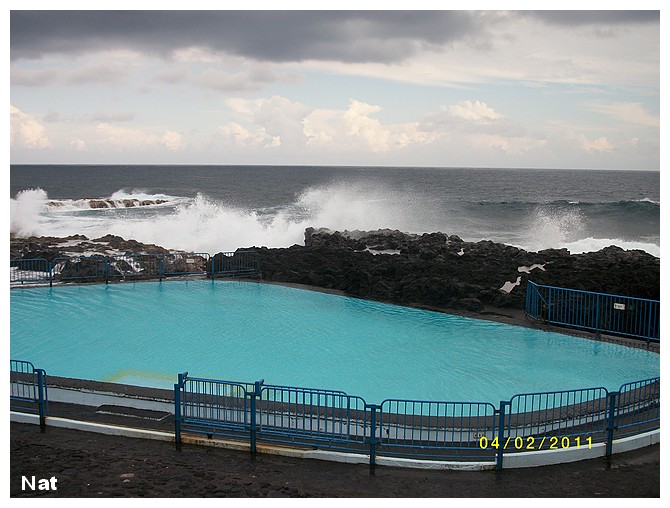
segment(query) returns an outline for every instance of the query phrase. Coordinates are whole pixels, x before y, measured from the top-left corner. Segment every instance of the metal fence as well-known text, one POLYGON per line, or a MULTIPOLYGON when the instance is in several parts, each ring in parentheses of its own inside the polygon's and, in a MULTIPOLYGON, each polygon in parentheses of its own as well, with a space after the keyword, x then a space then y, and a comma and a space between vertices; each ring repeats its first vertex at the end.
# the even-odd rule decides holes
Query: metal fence
POLYGON ((495 456, 495 451, 487 446, 481 447, 482 439, 494 440, 496 428, 496 409, 493 404, 482 402, 458 402, 387 399, 381 403, 381 415, 379 419, 379 453, 410 457, 418 455, 417 449, 422 457, 439 459, 490 460, 495 456))
POLYGON ((51 282, 52 270, 50 262, 43 258, 35 258, 31 259, 16 259, 10 261, 10 285, 34 284, 35 283, 42 284, 51 282))
POLYGON ((349 395, 341 391, 270 385, 264 387, 261 383, 258 427, 258 437, 266 441, 324 447, 332 449, 363 449, 370 434, 369 416, 365 402, 362 398, 349 395))
MULTIPOLYGON (((611 455, 614 440, 660 429, 660 377, 622 384, 618 391, 609 392, 603 387, 570 390, 517 394, 507 401, 501 401, 498 407, 486 402, 462 402, 386 399, 380 404, 369 404, 363 398, 335 390, 272 385, 265 385, 263 380, 250 383, 190 377, 187 373, 180 373, 174 386, 175 444, 180 449, 184 432, 249 440, 251 452, 255 452, 258 440, 312 448, 351 451, 368 455, 370 467, 374 468, 377 456, 409 457, 433 460, 484 461, 503 469, 505 454, 574 448, 589 448, 598 443, 604 443, 607 457, 611 455)), ((45 430, 48 407, 46 372, 27 361, 10 360, 10 404, 13 409, 39 413, 41 431, 45 430)))
POLYGON ((161 271, 162 275, 167 277, 171 276, 192 275, 200 274, 204 275, 207 274, 211 265, 210 256, 208 253, 171 253, 162 256, 162 262, 161 271))
POLYGON ((525 313, 533 318, 552 324, 590 330, 599 333, 607 333, 645 339, 649 341, 660 341, 660 301, 645 299, 538 285, 529 280, 527 286, 525 313))
POLYGON ((220 253, 214 256, 211 261, 211 273, 213 278, 215 275, 222 276, 238 276, 251 275, 259 272, 260 268, 260 261, 258 256, 254 251, 246 250, 238 250, 234 252, 226 252, 220 253))
POLYGON ((105 256, 98 255, 58 257, 51 261, 42 258, 28 259, 16 259, 10 261, 10 286, 34 284, 47 284, 71 282, 107 282, 111 280, 158 279, 180 276, 200 275, 215 278, 216 276, 249 277, 260 273, 260 263, 258 255, 253 251, 240 250, 233 252, 220 253, 213 257, 206 253, 132 254, 105 256))
POLYGON ((377 456, 412 457, 432 460, 489 461, 502 470, 505 454, 574 448, 589 448, 598 443, 606 443, 606 455, 611 455, 613 439, 660 429, 660 377, 621 385, 619 391, 609 392, 603 387, 571 390, 518 394, 497 406, 484 402, 461 402, 388 399, 379 404, 369 404, 362 398, 339 391, 271 385, 265 386, 263 380, 251 384, 189 377, 186 373, 179 375, 175 390, 175 442, 180 445, 182 432, 206 433, 210 437, 217 434, 250 440, 250 451, 255 452, 257 440, 328 449, 355 451, 369 455, 370 467, 374 467, 377 456))
POLYGON ((616 409, 613 415, 612 425, 619 435, 633 435, 651 426, 660 426, 660 378, 654 378, 625 384, 621 386, 617 394, 616 409))
POLYGON ((32 363, 26 361, 10 359, 10 407, 21 411, 36 412, 39 416, 40 428, 44 432, 46 424, 46 418, 48 411, 47 385, 46 372, 42 369, 36 369, 32 363))

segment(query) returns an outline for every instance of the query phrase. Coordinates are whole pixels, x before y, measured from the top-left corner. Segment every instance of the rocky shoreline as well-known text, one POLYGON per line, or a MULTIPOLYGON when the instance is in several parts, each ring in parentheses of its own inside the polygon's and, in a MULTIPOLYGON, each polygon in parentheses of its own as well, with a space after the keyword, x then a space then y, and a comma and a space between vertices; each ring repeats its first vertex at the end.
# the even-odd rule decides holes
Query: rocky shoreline
MULTIPOLYGON (((307 228, 304 244, 283 248, 249 247, 240 250, 254 251, 260 259, 261 275, 265 281, 307 285, 340 292, 352 296, 410 306, 450 311, 485 312, 495 309, 520 309, 524 307, 526 281, 531 280, 539 284, 658 300, 660 296, 660 259, 640 250, 626 250, 611 246, 596 252, 572 255, 565 249, 551 249, 533 252, 490 241, 468 242, 456 236, 442 233, 409 234, 394 230, 333 232, 328 230, 307 228)), ((50 260, 64 256, 132 254, 166 254, 172 251, 156 245, 145 244, 111 235, 91 240, 81 234, 65 238, 41 237, 10 238, 10 259, 44 258, 50 260)))

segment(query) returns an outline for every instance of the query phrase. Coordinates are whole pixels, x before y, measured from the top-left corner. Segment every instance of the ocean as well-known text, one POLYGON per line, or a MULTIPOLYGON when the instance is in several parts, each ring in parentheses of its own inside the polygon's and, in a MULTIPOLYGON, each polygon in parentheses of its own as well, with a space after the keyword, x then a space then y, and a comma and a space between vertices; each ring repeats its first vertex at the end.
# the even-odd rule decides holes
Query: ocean
POLYGON ((289 166, 45 165, 10 165, 10 232, 17 236, 67 236, 81 233, 91 239, 111 234, 172 249, 212 253, 250 246, 285 247, 303 243, 305 227, 344 231, 388 228, 410 233, 441 232, 470 241, 491 240, 534 251, 550 248, 567 248, 572 254, 597 250, 612 244, 627 249, 641 249, 660 257, 660 173, 652 171, 455 168, 289 166))

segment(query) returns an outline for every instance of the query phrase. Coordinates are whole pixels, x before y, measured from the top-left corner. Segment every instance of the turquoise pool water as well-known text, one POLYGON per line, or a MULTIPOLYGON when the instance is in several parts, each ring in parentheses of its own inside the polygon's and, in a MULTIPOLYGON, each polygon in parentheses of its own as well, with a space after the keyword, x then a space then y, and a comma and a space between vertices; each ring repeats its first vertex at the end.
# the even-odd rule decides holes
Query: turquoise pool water
POLYGON ((11 291, 11 358, 31 361, 51 375, 168 388, 172 388, 178 372, 188 371, 192 376, 251 382, 264 378, 266 383, 342 390, 376 404, 387 398, 498 402, 518 393, 604 386, 610 391, 627 382, 660 375, 660 356, 645 351, 548 332, 280 286, 248 282, 191 280, 17 289, 11 291))

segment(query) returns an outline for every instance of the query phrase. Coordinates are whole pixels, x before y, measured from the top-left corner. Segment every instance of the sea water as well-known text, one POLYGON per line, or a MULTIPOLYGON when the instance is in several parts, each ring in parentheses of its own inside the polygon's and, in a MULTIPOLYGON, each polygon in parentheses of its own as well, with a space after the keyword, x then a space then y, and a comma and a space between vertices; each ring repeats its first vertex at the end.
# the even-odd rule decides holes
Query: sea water
POLYGON ((191 280, 185 281, 144 282, 17 289, 11 291, 11 358, 28 359, 51 375, 171 389, 180 372, 188 371, 191 376, 247 382, 263 379, 270 384, 341 390, 364 398, 370 404, 390 398, 498 403, 520 393, 599 387, 617 391, 621 384, 660 375, 659 355, 639 349, 514 326, 275 285, 245 282, 191 280))
POLYGON ((409 233, 439 232, 459 236, 466 241, 493 240, 533 251, 549 248, 566 248, 575 254, 614 245, 660 255, 660 172, 533 169, 431 168, 268 166, 140 166, 12 165, 10 184, 11 233, 20 236, 65 236, 82 233, 91 239, 111 234, 172 249, 213 253, 251 246, 284 247, 303 243, 305 227, 351 230, 397 229, 409 233), (104 199, 106 208, 96 208, 94 203, 104 199))

